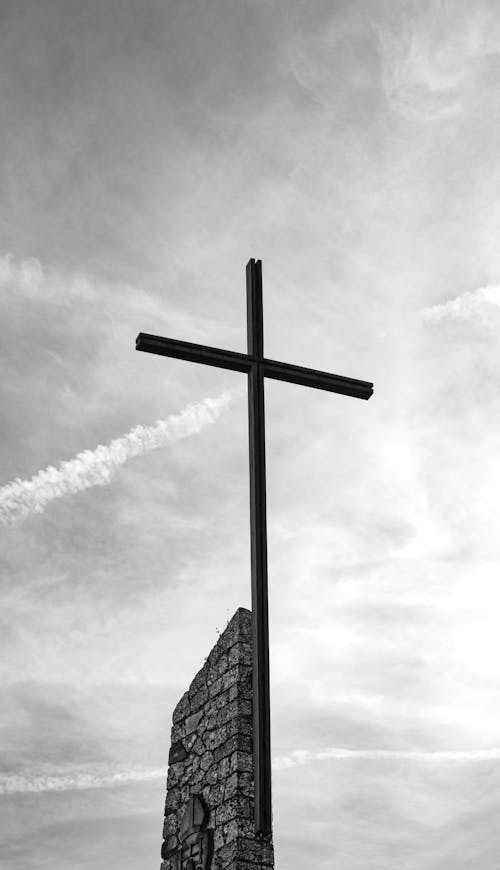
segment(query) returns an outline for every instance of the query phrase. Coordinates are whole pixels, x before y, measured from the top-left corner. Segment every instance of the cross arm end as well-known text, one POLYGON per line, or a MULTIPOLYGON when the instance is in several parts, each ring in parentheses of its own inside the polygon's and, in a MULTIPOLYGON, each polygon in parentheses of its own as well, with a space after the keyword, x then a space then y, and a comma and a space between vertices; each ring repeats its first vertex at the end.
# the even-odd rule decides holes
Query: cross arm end
POLYGON ((264 372, 267 377, 314 388, 346 395, 366 400, 373 394, 373 383, 298 366, 294 366, 276 361, 264 359, 264 372))

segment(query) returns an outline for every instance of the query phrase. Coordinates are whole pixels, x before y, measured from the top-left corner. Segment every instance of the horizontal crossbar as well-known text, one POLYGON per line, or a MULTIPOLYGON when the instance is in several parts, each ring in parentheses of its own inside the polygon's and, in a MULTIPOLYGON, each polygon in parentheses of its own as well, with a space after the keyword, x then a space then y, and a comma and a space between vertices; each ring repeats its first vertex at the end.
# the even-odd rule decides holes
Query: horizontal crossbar
POLYGON ((247 373, 251 371, 253 366, 261 365, 265 376, 269 378, 368 400, 373 392, 373 383, 266 359, 258 360, 255 356, 190 343, 148 334, 140 333, 136 341, 136 349, 147 352, 247 373))

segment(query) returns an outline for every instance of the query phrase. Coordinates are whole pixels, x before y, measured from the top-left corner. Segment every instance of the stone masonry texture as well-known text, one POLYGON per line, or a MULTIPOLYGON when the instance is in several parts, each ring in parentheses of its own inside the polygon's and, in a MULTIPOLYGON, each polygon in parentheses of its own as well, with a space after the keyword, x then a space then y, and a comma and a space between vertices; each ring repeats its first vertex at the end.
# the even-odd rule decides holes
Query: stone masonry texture
POLYGON ((272 870, 274 866, 273 840, 256 838, 254 831, 254 787, 252 741, 252 646, 251 611, 239 607, 174 710, 171 737, 164 824, 161 870, 183 870, 184 865, 180 857, 181 841, 181 824, 190 796, 197 795, 206 806, 206 826, 211 840, 210 857, 207 870, 272 870))

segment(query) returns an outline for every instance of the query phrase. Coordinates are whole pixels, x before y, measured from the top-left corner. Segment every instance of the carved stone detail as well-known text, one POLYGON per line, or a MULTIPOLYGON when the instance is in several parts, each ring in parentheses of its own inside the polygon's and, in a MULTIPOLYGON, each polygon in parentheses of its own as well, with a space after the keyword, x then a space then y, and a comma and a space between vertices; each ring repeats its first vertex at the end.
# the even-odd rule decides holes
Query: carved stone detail
POLYGON ((179 833, 180 847, 172 853, 165 854, 165 842, 162 851, 162 857, 166 860, 165 870, 210 870, 213 847, 213 831, 205 830, 209 814, 200 796, 192 794, 187 804, 181 823, 179 833))

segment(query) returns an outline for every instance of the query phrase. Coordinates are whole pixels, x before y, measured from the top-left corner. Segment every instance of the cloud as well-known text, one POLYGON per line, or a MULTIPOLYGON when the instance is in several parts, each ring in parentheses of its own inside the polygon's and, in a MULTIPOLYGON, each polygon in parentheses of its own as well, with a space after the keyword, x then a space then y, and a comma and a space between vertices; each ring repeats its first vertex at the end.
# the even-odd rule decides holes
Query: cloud
POLYGON ((455 3, 416 3, 403 4, 387 19, 380 15, 375 23, 381 64, 381 80, 385 96, 393 109, 417 121, 432 121, 456 116, 462 112, 467 99, 469 82, 475 71, 477 60, 497 50, 494 43, 498 35, 496 20, 489 10, 477 4, 474 8, 455 3))
POLYGON ((368 749, 348 749, 337 747, 330 747, 325 749, 312 752, 307 750, 295 750, 289 755, 276 758, 273 764, 273 769, 282 770, 311 763, 316 761, 332 759, 337 760, 399 760, 437 762, 471 762, 500 760, 500 747, 488 750, 465 750, 459 751, 451 750, 427 751, 368 749))
POLYGON ((29 480, 16 479, 0 489, 0 523, 5 525, 22 519, 34 513, 41 513, 53 499, 76 493, 94 486, 103 486, 109 483, 118 467, 133 458, 166 446, 198 432, 216 420, 240 391, 227 390, 215 398, 207 398, 197 403, 190 403, 179 414, 175 414, 150 426, 139 425, 123 436, 113 440, 107 445, 100 445, 93 450, 83 451, 71 460, 62 462, 56 470, 52 465, 40 471, 29 480))
POLYGON ((16 294, 21 294, 28 297, 34 298, 39 291, 44 279, 44 275, 42 266, 39 260, 35 258, 30 258, 25 260, 18 264, 14 260, 11 254, 0 256, 0 288, 7 290, 15 289, 16 294))
POLYGON ((436 323, 448 320, 461 321, 475 319, 486 323, 493 312, 500 307, 500 285, 487 285, 476 290, 466 292, 444 303, 424 308, 422 312, 422 319, 429 323, 436 323))

